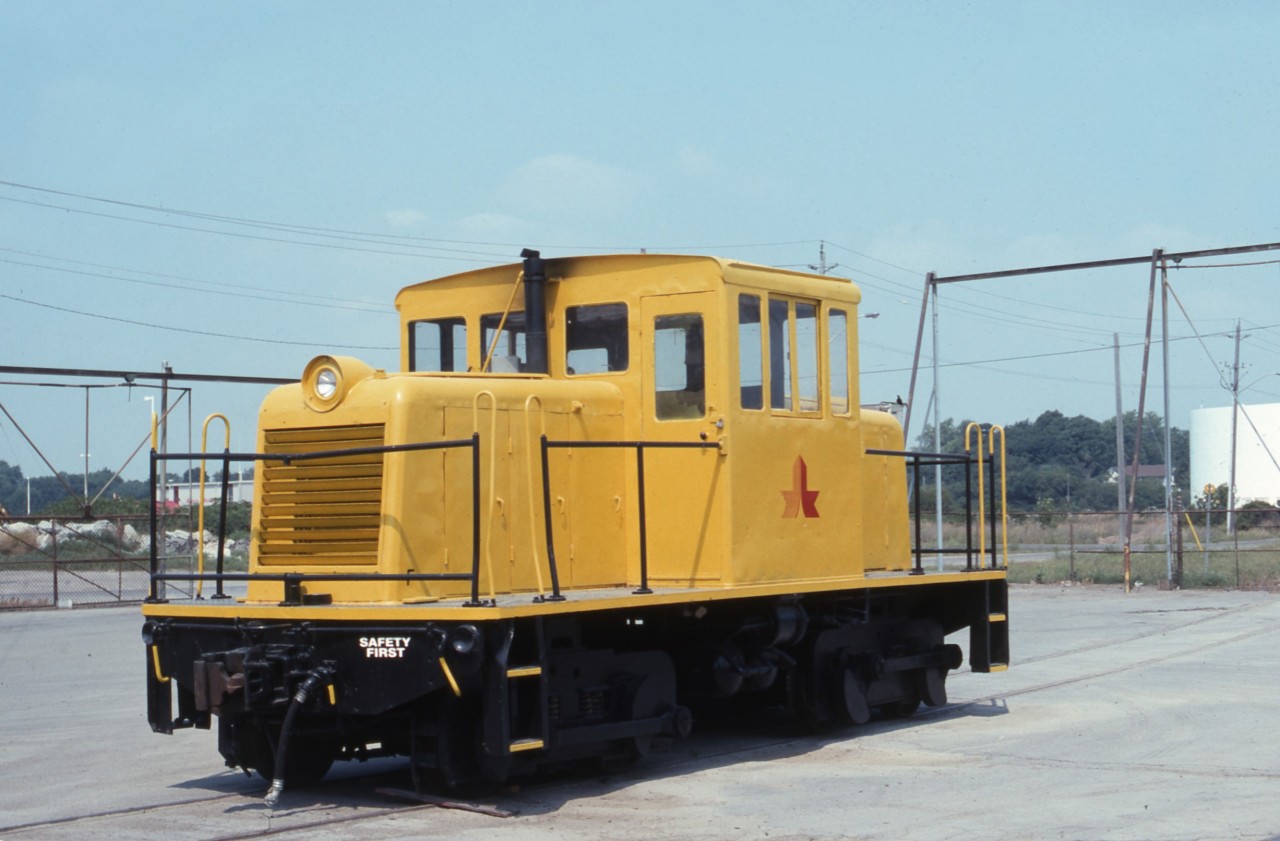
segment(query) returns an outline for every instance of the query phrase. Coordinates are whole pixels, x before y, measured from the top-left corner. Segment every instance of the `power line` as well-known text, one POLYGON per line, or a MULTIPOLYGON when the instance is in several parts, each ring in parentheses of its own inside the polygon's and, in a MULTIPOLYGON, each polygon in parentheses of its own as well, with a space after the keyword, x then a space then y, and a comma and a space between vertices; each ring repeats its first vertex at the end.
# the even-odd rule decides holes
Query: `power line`
POLYGON ((0 251, 13 254, 113 271, 122 271, 144 276, 163 278, 231 289, 240 289, 255 292, 267 292, 301 298, 308 298, 320 301, 331 301, 340 304, 349 304, 355 307, 382 307, 376 302, 341 298, 325 295, 259 286, 202 280, 192 277, 103 264, 0 246, 0 251))
MULTIPOLYGON (((151 205, 5 181, 0 181, 0 185, 49 194, 163 214, 283 232, 296 233, 387 244, 386 240, 404 240, 410 242, 442 242, 457 244, 516 247, 508 244, 470 243, 465 241, 437 239, 407 235, 380 234, 269 221, 151 205)), ((477 252, 431 246, 437 250, 471 254, 477 252)), ((69 210, 76 209, 34 202, 21 202, 69 210)), ((131 217, 109 217, 145 222, 131 217)), ((6 198, 12 201, 22 201, 16 199, 6 198)), ((429 246, 410 246, 424 248, 429 246)))
MULTIPOLYGON (((494 248, 521 248, 529 244, 426 237, 414 235, 376 233, 272 221, 159 206, 1 180, 2 186, 158 213, 261 229, 337 239, 491 257, 504 262, 511 259, 510 255, 451 248, 434 245, 414 245, 414 243, 439 243, 494 248)), ((175 225, 51 204, 0 196, 3 200, 128 221, 231 236, 237 235, 229 232, 175 225)), ((661 250, 678 251, 773 247, 808 244, 817 240, 793 240, 795 241, 683 246, 657 246, 661 250)), ((644 247, 635 245, 609 246, 574 246, 549 244, 542 247, 578 251, 640 251, 644 247)), ((440 259, 462 260, 466 258, 396 252, 374 252, 398 254, 402 256, 430 256, 440 259)), ((260 237, 249 237, 294 244, 315 245, 319 243, 260 237)), ((470 258, 469 262, 493 262, 470 258)), ((350 250, 365 251, 370 249, 353 248, 350 250)))
POLYGON ((382 307, 375 309, 370 306, 349 306, 338 304, 329 304, 311 301, 301 301, 263 295, 207 289, 195 289, 171 283, 138 279, 55 266, 46 266, 14 260, 0 258, 0 263, 77 275, 170 289, 207 294, 250 299, 322 308, 350 310, 360 312, 377 312, 386 313, 393 312, 392 308, 382 307))
MULTIPOLYGON (((1015 356, 954 362, 939 362, 939 367, 948 368, 985 365, 996 363, 1031 360, 1099 352, 1109 352, 1113 350, 1113 345, 1091 348, 1048 352, 1015 356)), ((906 368, 884 369, 877 371, 863 373, 896 373, 911 372, 911 367, 906 368)), ((1192 340, 1200 336, 1176 336, 1168 338, 1170 343, 1192 340)), ((1134 348, 1143 346, 1143 342, 1135 342, 1121 345, 1122 348, 1134 348)), ((1275 327, 1280 325, 1270 325, 1275 327)))
POLYGON ((0 298, 55 311, 126 324, 195 335, 281 345, 359 350, 398 350, 394 347, 351 345, 293 341, 252 336, 247 336, 175 327, 168 325, 157 324, 110 316, 99 313, 91 313, 35 301, 6 294, 0 294, 0 298))
MULTIPOLYGON (((390 250, 369 248, 320 242, 312 242, 251 234, 240 232, 198 227, 105 213, 35 201, 20 199, 8 196, 0 196, 0 200, 16 203, 66 211, 96 217, 113 219, 166 228, 252 240, 367 253, 376 253, 397 256, 425 258, 466 262, 491 264, 499 261, 390 250)), ((409 247, 427 248, 424 246, 404 246, 409 247)))

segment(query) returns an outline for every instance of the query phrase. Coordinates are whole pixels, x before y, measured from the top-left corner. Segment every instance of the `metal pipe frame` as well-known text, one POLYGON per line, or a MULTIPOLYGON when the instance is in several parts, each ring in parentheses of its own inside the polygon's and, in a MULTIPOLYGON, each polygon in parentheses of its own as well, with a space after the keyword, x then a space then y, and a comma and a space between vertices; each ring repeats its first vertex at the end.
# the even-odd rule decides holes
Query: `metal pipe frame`
POLYGON ((865 455, 899 457, 911 462, 913 482, 912 495, 913 499, 912 508, 916 540, 912 552, 914 559, 913 575, 924 575, 922 560, 925 551, 939 555, 964 554, 966 558, 966 571, 973 571, 972 504, 971 473, 976 460, 967 455, 943 453, 923 453, 910 451, 868 448, 865 455), (920 468, 932 466, 939 467, 950 464, 963 464, 966 468, 965 480, 966 484, 965 501, 966 547, 958 549, 948 549, 941 546, 925 549, 922 544, 922 519, 919 500, 920 468))
POLYGON ((651 441, 551 441, 543 436, 544 508, 546 512, 548 555, 552 570, 554 594, 559 596, 556 579, 549 497, 549 474, 547 458, 547 450, 551 448, 567 449, 582 448, 634 448, 636 452, 638 476, 638 502, 641 578, 639 587, 634 594, 649 594, 653 592, 648 585, 647 538, 647 511, 646 507, 643 451, 648 448, 669 449, 719 449, 719 441, 682 442, 651 441))
POLYGON ((260 453, 223 453, 222 513, 219 540, 217 571, 213 573, 169 573, 159 571, 157 481, 160 461, 189 460, 207 457, 207 453, 159 453, 153 448, 150 452, 150 590, 146 602, 153 603, 166 601, 157 585, 169 581, 216 581, 217 587, 215 598, 226 598, 223 588, 226 581, 283 581, 286 592, 285 603, 290 603, 288 592, 304 581, 433 581, 466 580, 471 582, 471 600, 464 606, 482 606, 489 604, 479 599, 480 527, 479 475, 480 449, 479 432, 470 438, 434 442, 341 449, 287 455, 260 453), (464 448, 472 449, 473 559, 471 573, 346 573, 324 574, 282 573, 225 573, 223 567, 226 507, 229 483, 228 478, 230 463, 234 461, 291 463, 300 460, 311 460, 356 455, 464 448))

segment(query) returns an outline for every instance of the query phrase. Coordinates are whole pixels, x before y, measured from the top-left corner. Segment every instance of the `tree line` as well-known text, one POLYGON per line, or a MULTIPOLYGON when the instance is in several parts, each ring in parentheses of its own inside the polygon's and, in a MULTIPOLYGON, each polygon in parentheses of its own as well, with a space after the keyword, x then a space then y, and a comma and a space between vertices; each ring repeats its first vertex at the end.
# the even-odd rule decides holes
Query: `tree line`
MULTIPOLYGON (((12 516, 25 516, 28 511, 28 493, 30 501, 30 511, 33 516, 76 515, 84 513, 80 497, 86 489, 86 476, 82 473, 64 473, 30 478, 30 483, 20 467, 0 460, 0 505, 12 516)), ((145 513, 150 499, 149 480, 116 478, 111 470, 89 471, 87 478, 88 499, 99 497, 92 510, 93 515, 134 514, 145 513)), ((197 466, 181 472, 167 474, 168 483, 199 482, 201 468, 197 466)), ((223 472, 210 470, 207 474, 206 483, 220 482, 223 472)), ((245 478, 252 476, 252 469, 243 471, 245 478)))
MULTIPOLYGON (((1007 499, 1010 511, 1113 511, 1117 509, 1116 419, 1095 420, 1081 415, 1069 417, 1053 409, 1032 420, 1024 420, 1004 426, 1007 457, 1007 499)), ((1201 502, 1196 494, 1188 493, 1190 456, 1188 432, 1175 427, 1170 430, 1174 488, 1182 489, 1184 505, 1201 502)), ((1142 428, 1142 465, 1164 465, 1164 421, 1155 413, 1146 413, 1142 428)), ((944 419, 940 427, 942 453, 964 453, 968 420, 944 419)), ((1143 478, 1137 484, 1135 506, 1138 510, 1164 508, 1164 486, 1161 478, 1143 478)), ((943 479, 943 507, 953 511, 963 506, 964 478, 961 469, 947 469, 943 479)), ((1122 417, 1126 470, 1131 467, 1137 430, 1137 411, 1130 411, 1122 417)), ((933 505, 934 470, 922 470, 922 503, 933 505)), ((916 439, 917 451, 935 452, 934 428, 928 425, 916 439)))

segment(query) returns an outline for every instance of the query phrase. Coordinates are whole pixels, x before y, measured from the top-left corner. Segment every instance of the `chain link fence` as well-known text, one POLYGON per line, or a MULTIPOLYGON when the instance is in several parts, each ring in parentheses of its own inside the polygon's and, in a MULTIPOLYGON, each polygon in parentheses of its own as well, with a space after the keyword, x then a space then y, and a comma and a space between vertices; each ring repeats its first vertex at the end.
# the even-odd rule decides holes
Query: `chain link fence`
MULTIPOLYGON (((1233 511, 1203 508, 1176 512, 1168 521, 1164 511, 1135 513, 1130 549, 1132 581, 1145 586, 1200 588, 1205 587, 1280 590, 1280 510, 1248 508, 1233 511)), ((1043 511, 1027 514, 1010 514, 1008 524, 1009 573, 1012 581, 1050 583, 1065 581, 1096 583, 1123 583, 1124 575, 1125 516, 1114 512, 1077 512, 1043 511)), ((957 535, 947 540, 963 541, 959 526, 955 527, 957 535)))
MULTIPOLYGON (((93 606, 140 602, 148 595, 150 556, 149 522, 145 515, 104 517, 91 520, 65 517, 43 518, 0 518, 0 609, 22 609, 93 606)), ((188 531, 171 530, 166 534, 163 561, 169 571, 190 571, 195 568, 195 542, 188 531)))

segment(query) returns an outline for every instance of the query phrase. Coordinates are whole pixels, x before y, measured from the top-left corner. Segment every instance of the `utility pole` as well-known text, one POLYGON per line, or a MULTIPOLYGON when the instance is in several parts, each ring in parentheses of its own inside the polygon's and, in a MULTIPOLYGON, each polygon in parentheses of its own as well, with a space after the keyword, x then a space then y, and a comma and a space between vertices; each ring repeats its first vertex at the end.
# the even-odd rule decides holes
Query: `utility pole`
POLYGON ((1113 332, 1115 379, 1115 392, 1116 422, 1115 426, 1117 477, 1117 510, 1119 514, 1119 526, 1118 535, 1124 535, 1126 505, 1125 486, 1125 456, 1123 418, 1119 334, 1113 332))
POLYGON ((1135 435, 1135 451, 1132 463, 1133 474, 1130 479, 1127 505, 1123 552, 1124 568, 1124 586, 1126 594, 1132 592, 1131 546, 1136 498, 1136 490, 1142 450, 1142 433, 1145 410, 1145 399, 1149 368, 1150 349, 1152 333, 1154 303, 1158 268, 1164 255, 1162 249, 1155 249, 1150 259, 1150 276, 1143 355, 1139 391, 1135 435))
POLYGON ((1160 262, 1162 295, 1162 323, 1164 446, 1165 521, 1166 533, 1166 580, 1172 582, 1174 578, 1173 565, 1173 524, 1174 497, 1171 443, 1169 334, 1169 324, 1167 259, 1162 257, 1160 262))
POLYGON ((1239 407, 1240 339, 1241 341, 1240 322, 1238 318, 1235 332, 1234 349, 1234 360, 1232 370, 1231 389, 1233 397, 1232 423, 1231 430, 1231 455, 1229 477, 1227 523, 1228 534, 1234 535, 1236 530, 1235 513, 1236 503, 1235 499, 1236 485, 1237 439, 1237 430, 1239 407))
POLYGON ((827 264, 825 254, 825 242, 820 240, 820 254, 818 264, 809 264, 810 269, 820 274, 825 275, 839 267, 838 263, 827 264))

